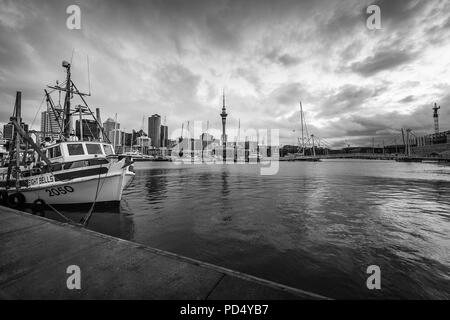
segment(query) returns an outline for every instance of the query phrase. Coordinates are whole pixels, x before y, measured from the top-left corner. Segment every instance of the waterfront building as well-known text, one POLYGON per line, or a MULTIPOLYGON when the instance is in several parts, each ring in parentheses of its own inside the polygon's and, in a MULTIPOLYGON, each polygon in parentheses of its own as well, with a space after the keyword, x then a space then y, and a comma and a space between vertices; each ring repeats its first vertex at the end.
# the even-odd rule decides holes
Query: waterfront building
POLYGON ((157 114, 155 114, 148 118, 148 136, 150 137, 151 141, 151 146, 158 148, 161 146, 161 117, 157 114))
POLYGON ((136 145, 140 148, 147 148, 151 146, 151 138, 150 138, 146 136, 139 136, 141 137, 137 137, 136 141, 136 145))
POLYGON ((76 135, 80 140, 89 141, 95 140, 99 139, 99 131, 96 120, 83 119, 82 122, 82 130, 83 136, 81 139, 80 125, 80 121, 76 120, 75 126, 76 130, 76 135))
POLYGON ((161 125, 160 136, 160 142, 161 142, 160 146, 163 147, 167 147, 168 145, 168 126, 164 125, 161 125))
POLYGON ((450 157, 450 131, 444 131, 423 136, 413 137, 409 143, 412 149, 412 153, 419 156, 439 156, 450 157))
POLYGON ((117 147, 122 146, 123 142, 123 140, 124 132, 119 129, 115 129, 111 131, 110 130, 108 137, 111 143, 115 147, 117 147))
POLYGON ((103 129, 105 133, 105 135, 109 137, 110 132, 116 129, 120 129, 120 123, 118 122, 116 123, 114 119, 110 118, 108 118, 103 124, 103 129))

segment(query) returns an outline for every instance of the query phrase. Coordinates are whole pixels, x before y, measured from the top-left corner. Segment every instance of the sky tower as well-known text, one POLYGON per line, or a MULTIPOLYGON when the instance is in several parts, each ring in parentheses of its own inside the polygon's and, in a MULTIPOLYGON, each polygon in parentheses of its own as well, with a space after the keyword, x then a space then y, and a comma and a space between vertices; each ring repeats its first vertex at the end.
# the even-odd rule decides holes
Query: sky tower
POLYGON ((220 114, 222 121, 222 126, 223 130, 222 135, 223 153, 223 160, 225 163, 226 159, 226 117, 227 117, 225 101, 225 95, 223 91, 223 102, 222 113, 220 114))
POLYGON ((433 112, 434 124, 434 129, 435 133, 439 133, 439 127, 438 110, 440 109, 440 105, 439 108, 435 102, 433 109, 434 113, 433 112))

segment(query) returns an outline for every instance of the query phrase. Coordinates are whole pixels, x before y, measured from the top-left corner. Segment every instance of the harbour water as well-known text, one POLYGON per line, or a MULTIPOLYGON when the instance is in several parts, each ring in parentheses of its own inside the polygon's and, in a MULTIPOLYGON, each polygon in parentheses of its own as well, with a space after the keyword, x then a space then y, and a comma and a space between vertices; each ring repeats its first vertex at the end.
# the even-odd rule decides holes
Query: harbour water
MULTIPOLYGON (((258 165, 199 165, 181 165, 163 162, 144 162, 136 164, 136 177, 124 194, 120 212, 94 212, 89 227, 97 231, 233 269, 333 298, 450 299, 450 166, 431 164, 368 160, 327 160, 322 162, 281 162, 278 175, 262 176, 258 165), (368 290, 366 268, 375 264, 381 268, 381 290, 368 290)), ((85 212, 65 213, 75 220, 81 217, 85 212)), ((48 217, 57 218, 54 213, 48 213, 48 217)))

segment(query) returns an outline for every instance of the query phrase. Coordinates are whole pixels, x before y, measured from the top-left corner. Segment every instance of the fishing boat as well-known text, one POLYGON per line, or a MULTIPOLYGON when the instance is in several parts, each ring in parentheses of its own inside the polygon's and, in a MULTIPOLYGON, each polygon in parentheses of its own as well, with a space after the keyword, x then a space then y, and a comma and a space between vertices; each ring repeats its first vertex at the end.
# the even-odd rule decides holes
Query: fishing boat
POLYGON ((7 165, 0 169, 0 200, 2 204, 15 208, 31 207, 32 211, 39 211, 48 206, 74 206, 78 209, 81 205, 98 206, 119 206, 123 191, 130 183, 134 176, 132 157, 117 157, 111 144, 103 131, 102 127, 86 103, 83 93, 79 92, 71 78, 70 63, 62 62, 67 74, 65 87, 53 86, 48 88, 65 92, 64 107, 63 112, 57 113, 49 93, 45 90, 48 105, 56 115, 61 129, 60 138, 55 141, 47 141, 40 145, 32 139, 22 122, 21 115, 21 92, 17 92, 13 117, 10 118, 10 124, 14 126, 14 138, 8 146, 8 152, 7 165), (83 141, 82 124, 82 112, 93 117, 97 124, 100 133, 98 141, 83 141), (77 113, 80 117, 80 138, 74 136, 71 130, 71 117, 77 113), (71 108, 71 99, 77 94, 85 104, 74 109, 71 108))

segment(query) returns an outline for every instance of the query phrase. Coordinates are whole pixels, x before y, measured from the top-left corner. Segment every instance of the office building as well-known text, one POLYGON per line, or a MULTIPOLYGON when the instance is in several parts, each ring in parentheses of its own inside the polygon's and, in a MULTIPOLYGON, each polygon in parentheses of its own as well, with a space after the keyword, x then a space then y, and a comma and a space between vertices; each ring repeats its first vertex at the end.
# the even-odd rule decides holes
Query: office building
POLYGON ((164 125, 161 125, 160 139, 161 143, 160 147, 167 147, 168 145, 168 126, 164 125))
POLYGON ((148 136, 150 137, 151 141, 151 146, 158 148, 161 146, 161 117, 157 114, 155 114, 148 118, 148 136))
POLYGON ((108 118, 103 124, 103 129, 107 137, 108 136, 109 138, 110 132, 111 132, 116 129, 120 129, 120 123, 118 122, 116 123, 114 119, 110 118, 108 118))

